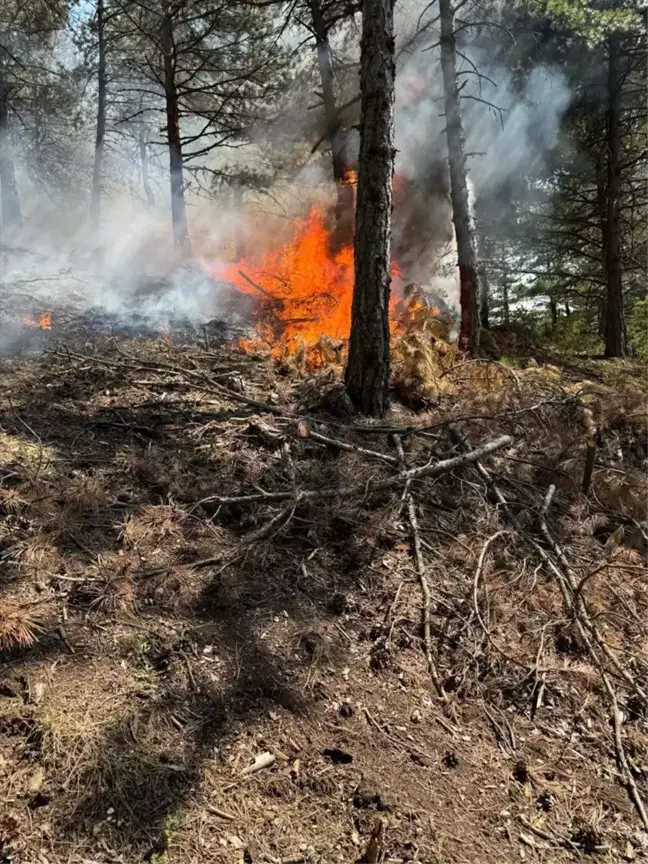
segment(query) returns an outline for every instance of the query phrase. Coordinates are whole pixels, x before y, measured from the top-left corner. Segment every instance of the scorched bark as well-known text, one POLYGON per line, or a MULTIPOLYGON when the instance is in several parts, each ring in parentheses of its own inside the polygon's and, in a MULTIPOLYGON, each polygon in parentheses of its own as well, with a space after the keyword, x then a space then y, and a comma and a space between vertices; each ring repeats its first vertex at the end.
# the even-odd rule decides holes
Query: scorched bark
POLYGON ((106 123, 106 55, 104 10, 104 0, 97 0, 97 28, 98 50, 97 87, 98 100, 97 105, 96 133, 91 194, 91 211, 95 229, 99 230, 100 224, 101 194, 101 183, 106 123))
POLYGON ((349 182, 349 167, 346 163, 345 154, 345 133, 342 128, 340 114, 335 94, 333 68, 328 28, 324 16, 320 0, 310 0, 310 7, 316 43, 317 59, 321 83, 326 126, 326 137, 331 147, 332 157, 333 175, 336 188, 335 229, 333 240, 333 250, 336 251, 343 245, 351 242, 353 229, 353 204, 354 192, 353 187, 349 182))
POLYGON ((169 149, 170 171, 171 209, 174 242, 176 246, 190 253, 190 245, 188 231, 184 190, 182 147, 180 130, 179 101, 176 79, 176 56, 171 11, 167 9, 162 22, 161 44, 164 61, 164 82, 167 122, 167 140, 169 149))
POLYGON ((390 367, 389 348, 389 318, 392 185, 394 162, 394 85, 395 77, 393 16, 394 0, 364 0, 361 51, 361 87, 362 105, 361 136, 356 214, 355 253, 355 273, 349 354, 346 372, 346 390, 355 407, 367 415, 381 416, 387 408, 390 367))
POLYGON ((444 91, 444 98, 453 219, 457 244, 460 288, 461 321, 459 343, 461 349, 472 355, 478 347, 479 327, 477 300, 479 290, 475 246, 470 215, 463 130, 460 112, 460 101, 456 71, 456 50, 454 30, 454 12, 451 0, 439 0, 441 37, 440 42, 441 61, 444 91))

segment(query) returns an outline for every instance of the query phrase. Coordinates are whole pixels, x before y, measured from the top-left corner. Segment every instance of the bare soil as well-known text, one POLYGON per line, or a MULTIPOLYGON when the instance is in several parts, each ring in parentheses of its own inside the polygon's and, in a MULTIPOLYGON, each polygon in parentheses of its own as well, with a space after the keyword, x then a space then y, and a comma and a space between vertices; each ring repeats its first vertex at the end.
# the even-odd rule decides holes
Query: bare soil
POLYGON ((346 415, 338 368, 308 370, 194 342, 84 334, 81 329, 50 336, 49 352, 0 360, 0 851, 1 862, 328 862, 333 861, 534 862, 647 860, 648 837, 632 794, 648 799, 648 714, 644 697, 648 682, 646 547, 646 385, 640 370, 626 363, 522 364, 447 361, 428 380, 424 358, 411 354, 397 364, 398 399, 386 421, 372 424, 346 415), (508 433, 514 442, 483 462, 508 506, 504 506, 475 465, 374 492, 371 485, 398 472, 393 434, 400 434, 408 467, 421 466, 508 433), (431 669, 426 661, 425 608, 405 492, 412 494, 429 603, 431 669), (596 460, 589 494, 580 492, 589 434, 584 409, 596 425, 596 460), (364 485, 366 493, 302 499, 298 492, 364 485), (223 502, 216 499, 293 491, 282 501, 223 502), (572 586, 572 609, 538 547, 572 586), (542 506, 551 483, 557 487, 546 516, 552 544, 541 530, 542 506), (310 438, 312 431, 350 444, 350 452, 310 438), (578 614, 573 585, 586 604, 578 614), (261 755, 267 767, 246 772, 261 755))

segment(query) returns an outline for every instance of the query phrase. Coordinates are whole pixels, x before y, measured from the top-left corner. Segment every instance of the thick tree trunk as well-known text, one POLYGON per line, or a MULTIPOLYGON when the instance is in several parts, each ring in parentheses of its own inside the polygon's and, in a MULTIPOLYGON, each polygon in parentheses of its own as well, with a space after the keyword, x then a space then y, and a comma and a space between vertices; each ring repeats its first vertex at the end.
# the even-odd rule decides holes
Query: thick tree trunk
POLYGON ((98 50, 97 87, 97 111, 96 132, 91 197, 91 213, 94 225, 95 231, 99 231, 100 225, 102 168, 103 162, 106 125, 106 55, 104 10, 104 0, 97 0, 97 28, 98 50))
POLYGON ((148 149, 148 138, 149 132, 147 127, 144 123, 140 123, 139 130, 139 144, 140 164, 143 187, 149 206, 154 206, 155 202, 154 194, 150 183, 149 172, 148 149))
POLYGON ((2 70, 0 67, 0 199, 2 220, 1 224, 2 232, 5 236, 11 233, 19 231, 22 227, 22 214, 15 176, 14 164, 11 153, 9 129, 9 88, 2 74, 2 70))
POLYGON ((394 146, 394 113, 395 47, 393 23, 394 0, 364 0, 361 51, 361 81, 362 113, 355 241, 355 273, 349 353, 345 379, 347 392, 355 407, 367 415, 382 416, 387 408, 390 369, 389 344, 389 316, 392 186, 395 151, 394 146))
POLYGON ((167 121, 167 140, 169 149, 172 228, 175 245, 189 255, 192 250, 189 239, 184 191, 183 166, 179 113, 179 104, 176 80, 176 57, 171 14, 167 11, 163 20, 161 38, 161 43, 164 59, 164 81, 167 121))
POLYGON ((606 215, 604 227, 604 241, 607 289, 606 300, 605 356, 609 358, 620 357, 624 355, 624 337, 622 275, 620 252, 619 221, 619 168, 620 146, 620 96, 619 63, 620 46, 618 34, 612 34, 608 40, 608 66, 607 153, 607 176, 606 215))
POLYGON ((457 244, 460 287, 461 322, 459 340, 460 348, 470 354, 476 353, 479 341, 479 324, 477 308, 477 299, 479 292, 475 247, 470 216, 463 131, 460 110, 460 104, 456 73, 456 52, 454 30, 454 12, 451 0, 439 0, 441 37, 440 41, 441 61, 444 90, 444 97, 453 218, 457 244))
POLYGON ((328 31, 322 11, 320 0, 311 0, 310 4, 313 27, 315 35, 318 67, 321 83, 326 126, 326 136, 331 148, 332 156, 333 177, 336 189, 335 222, 335 230, 333 241, 334 250, 351 241, 353 236, 354 187, 349 181, 349 168, 345 159, 345 136, 341 124, 334 88, 334 80, 328 31))

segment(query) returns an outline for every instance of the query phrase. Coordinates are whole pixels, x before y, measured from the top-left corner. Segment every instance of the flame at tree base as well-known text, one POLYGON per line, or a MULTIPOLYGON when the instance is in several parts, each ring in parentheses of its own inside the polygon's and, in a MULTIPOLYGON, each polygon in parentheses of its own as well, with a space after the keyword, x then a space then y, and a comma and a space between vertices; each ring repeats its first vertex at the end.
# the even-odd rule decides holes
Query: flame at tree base
POLYGON ((260 259, 246 258, 229 267, 217 275, 243 293, 255 295, 258 304, 255 314, 258 339, 273 347, 280 343, 288 343, 298 336, 307 344, 315 344, 323 332, 333 339, 347 339, 349 331, 353 285, 353 248, 346 244, 336 254, 331 254, 331 237, 325 225, 325 212, 314 207, 303 219, 297 221, 292 239, 263 255, 260 259))
MULTIPOLYGON (((239 342, 239 347, 245 351, 264 351, 279 359, 288 355, 309 361, 310 366, 341 362, 351 326, 351 308, 353 300, 354 266, 353 244, 347 242, 334 251, 334 232, 327 227, 327 207, 312 207, 305 217, 296 221, 291 239, 256 257, 247 257, 225 267, 210 266, 211 275, 253 299, 256 338, 239 342)), ((419 287, 412 285, 400 288, 391 292, 390 313, 392 334, 401 334, 425 328, 429 319, 439 314, 439 309, 429 309, 423 295, 411 290, 419 287)), ((392 261, 391 276, 397 280, 402 276, 398 263, 392 261)))

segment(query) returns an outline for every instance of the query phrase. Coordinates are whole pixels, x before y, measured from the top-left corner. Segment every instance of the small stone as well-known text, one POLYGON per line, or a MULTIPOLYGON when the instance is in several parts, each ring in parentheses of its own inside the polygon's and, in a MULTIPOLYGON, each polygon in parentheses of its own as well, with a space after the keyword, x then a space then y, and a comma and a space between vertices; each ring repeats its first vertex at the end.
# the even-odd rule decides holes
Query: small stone
POLYGON ((419 709, 415 709, 410 715, 410 719, 412 723, 421 723, 423 718, 422 719, 422 714, 419 709))

